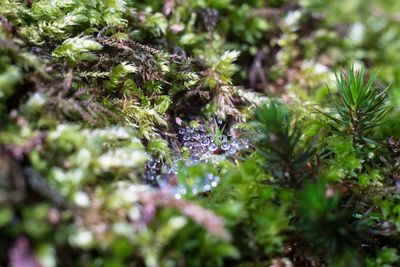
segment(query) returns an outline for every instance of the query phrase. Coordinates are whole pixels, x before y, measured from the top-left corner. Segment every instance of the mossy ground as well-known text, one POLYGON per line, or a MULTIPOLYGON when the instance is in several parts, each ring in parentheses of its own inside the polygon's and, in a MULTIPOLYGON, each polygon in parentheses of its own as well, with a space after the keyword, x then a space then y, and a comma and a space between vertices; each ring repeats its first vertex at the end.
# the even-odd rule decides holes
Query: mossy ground
POLYGON ((399 127, 400 45, 399 2, 374 0, 336 1, 298 0, 289 1, 179 0, 130 1, 126 0, 0 0, 0 266, 149 266, 396 266, 400 265, 399 248, 400 134, 399 127))

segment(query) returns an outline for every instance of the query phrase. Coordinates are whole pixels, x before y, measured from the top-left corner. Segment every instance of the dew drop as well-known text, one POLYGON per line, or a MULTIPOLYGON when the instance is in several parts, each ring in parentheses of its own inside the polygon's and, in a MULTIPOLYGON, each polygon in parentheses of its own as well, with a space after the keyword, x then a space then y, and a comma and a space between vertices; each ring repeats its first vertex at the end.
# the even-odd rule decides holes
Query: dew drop
POLYGON ((211 143, 208 148, 209 151, 212 152, 216 151, 218 148, 218 147, 215 143, 211 143))
POLYGON ((206 154, 208 151, 206 147, 201 147, 199 151, 201 154, 206 154))
POLYGON ((227 142, 225 142, 221 144, 221 149, 226 150, 230 149, 230 144, 227 142))
POLYGON ((192 194, 196 194, 200 191, 199 190, 197 186, 193 186, 192 190, 192 194))
POLYGON ((218 140, 221 142, 226 142, 227 140, 227 136, 226 135, 222 135, 218 137, 218 140))
POLYGON ((236 149, 231 147, 228 151, 228 154, 232 155, 236 153, 236 149))
POLYGON ((239 149, 240 147, 240 142, 235 140, 235 141, 232 142, 231 145, 233 148, 239 149))
POLYGON ((198 157, 194 156, 192 156, 190 161, 191 161, 192 164, 196 164, 199 163, 200 159, 198 157))
POLYGON ((201 138, 209 138, 212 137, 208 134, 204 134, 206 133, 202 134, 201 133, 201 138))
POLYGON ((210 142, 209 138, 204 138, 206 139, 202 139, 201 144, 201 145, 206 146, 207 146, 211 143, 210 142))
POLYGON ((182 195, 186 195, 187 193, 187 189, 183 187, 179 189, 179 193, 182 195))
POLYGON ((203 186, 203 190, 206 191, 210 191, 211 190, 211 186, 208 184, 207 184, 203 186))
POLYGON ((199 137, 201 137, 199 133, 195 133, 192 135, 193 139, 197 140, 201 138, 199 137))

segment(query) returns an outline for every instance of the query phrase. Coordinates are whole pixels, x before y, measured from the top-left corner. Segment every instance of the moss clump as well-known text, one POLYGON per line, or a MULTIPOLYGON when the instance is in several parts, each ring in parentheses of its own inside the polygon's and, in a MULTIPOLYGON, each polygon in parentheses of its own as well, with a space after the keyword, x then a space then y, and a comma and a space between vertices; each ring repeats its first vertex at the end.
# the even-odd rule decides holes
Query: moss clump
POLYGON ((399 266, 399 170, 400 143, 398 99, 399 40, 398 1, 319 1, 315 0, 283 1, 247 1, 225 0, 212 1, 42 0, 1 0, 0 5, 0 248, 0 266, 363 266, 399 266))

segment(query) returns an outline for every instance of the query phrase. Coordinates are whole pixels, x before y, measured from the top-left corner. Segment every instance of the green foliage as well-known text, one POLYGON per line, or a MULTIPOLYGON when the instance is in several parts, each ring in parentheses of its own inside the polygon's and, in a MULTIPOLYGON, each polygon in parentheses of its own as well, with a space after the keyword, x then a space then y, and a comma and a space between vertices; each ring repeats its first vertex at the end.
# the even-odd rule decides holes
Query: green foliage
POLYGON ((307 183, 304 190, 299 197, 299 202, 298 206, 300 219, 298 223, 299 229, 320 253, 327 254, 330 261, 334 262, 340 259, 341 264, 346 264, 345 260, 356 262, 353 258, 356 251, 354 251, 357 246, 361 241, 360 230, 356 223, 351 223, 352 217, 350 213, 346 210, 341 209, 340 204, 340 197, 336 191, 332 188, 326 187, 323 182, 319 181, 316 183, 307 183))
POLYGON ((82 130, 75 126, 59 125, 56 129, 48 134, 47 140, 49 153, 41 159, 34 152, 35 164, 38 164, 37 169, 44 171, 57 183, 62 183, 56 186, 62 191, 69 195, 71 191, 81 187, 84 184, 94 182, 95 177, 94 173, 111 173, 117 177, 122 176, 129 177, 134 180, 136 175, 132 172, 132 168, 138 168, 139 172, 143 168, 143 164, 147 159, 142 146, 134 131, 120 127, 116 127, 108 129, 82 130), (63 151, 64 157, 60 158, 53 155, 51 160, 47 158, 52 155, 51 150, 55 155, 57 151, 63 151), (62 166, 64 161, 68 161, 69 169, 62 166), (43 167, 51 162, 52 167, 49 169, 43 167))
POLYGON ((156 110, 149 108, 141 107, 133 103, 127 102, 123 107, 122 112, 125 119, 128 125, 138 128, 139 133, 140 137, 143 137, 149 140, 158 136, 157 130, 156 126, 167 126, 167 122, 165 120, 156 110))
POLYGON ((394 266, 398 260, 399 257, 397 253, 396 249, 383 247, 384 248, 379 251, 376 259, 371 259, 373 258, 366 259, 366 266, 370 267, 387 266, 394 266))
POLYGON ((131 65, 126 62, 124 62, 113 68, 109 75, 109 80, 106 85, 107 89, 112 90, 116 90, 127 77, 128 79, 130 74, 137 72, 137 68, 134 67, 136 66, 131 65))
POLYGON ((68 39, 59 46, 54 50, 52 55, 57 58, 66 58, 70 64, 75 64, 81 61, 88 60, 95 60, 96 58, 95 54, 91 51, 97 51, 102 49, 102 45, 91 39, 87 36, 82 37, 77 37, 68 39))
POLYGON ((396 0, 321 1, 317 0, 272 1, 192 0, 185 1, 67 0, 0 0, 0 248, 0 266, 182 266, 399 266, 398 248, 400 223, 399 188, 400 137, 399 124, 400 31, 398 14, 400 5, 396 0), (337 66, 353 66, 342 71, 337 66), (228 138, 229 150, 222 146, 228 138), (192 127, 193 133, 188 134, 186 126, 192 127), (369 71, 373 67, 379 67, 379 72, 369 71))
POLYGON ((279 183, 294 186, 298 186, 302 177, 298 177, 297 173, 299 173, 307 161, 309 161, 314 152, 311 145, 304 148, 300 147, 299 142, 302 135, 300 127, 294 120, 286 106, 273 100, 272 102, 261 107, 255 111, 255 120, 254 124, 259 130, 261 136, 257 146, 259 152, 265 159, 267 164, 266 169, 271 172, 274 177, 279 183))
POLYGON ((222 136, 224 133, 225 125, 220 126, 218 122, 217 122, 219 119, 214 118, 212 127, 208 127, 207 130, 209 134, 210 134, 212 138, 215 143, 215 144, 220 145, 221 141, 220 140, 222 136))
POLYGON ((283 245, 284 237, 282 233, 288 230, 289 226, 289 219, 287 215, 289 204, 293 196, 291 192, 284 189, 271 186, 266 184, 267 177, 259 167, 254 156, 237 166, 235 171, 229 171, 220 184, 211 195, 210 198, 212 207, 217 208, 218 212, 226 217, 234 232, 234 242, 240 249, 241 256, 244 258, 251 256, 259 256, 257 254, 281 252, 283 245))
POLYGON ((167 160, 167 161, 171 159, 170 151, 168 145, 168 143, 163 139, 153 139, 155 140, 150 140, 147 147, 147 151, 156 156, 162 157, 163 158, 167 160))
POLYGON ((231 78, 235 71, 235 67, 232 64, 237 58, 239 55, 239 51, 226 51, 222 56, 217 58, 214 57, 205 59, 210 62, 210 70, 211 74, 205 81, 207 87, 213 88, 221 84, 227 84, 231 83, 231 78))
POLYGON ((326 138, 326 146, 327 150, 326 154, 329 173, 329 177, 334 180, 346 177, 356 177, 357 173, 361 168, 362 161, 357 155, 357 153, 353 146, 352 140, 350 138, 335 136, 326 138))
POLYGON ((11 66, 7 66, 5 69, 4 68, 0 74, 0 89, 1 87, 0 95, 0 99, 4 100, 5 99, 12 94, 12 90, 15 85, 20 81, 22 80, 22 77, 20 69, 18 67, 10 65, 11 66))
POLYGON ((352 136, 352 140, 356 144, 369 141, 368 137, 370 132, 373 128, 378 126, 381 121, 388 111, 387 89, 377 89, 375 84, 377 74, 373 73, 366 82, 365 80, 364 67, 357 71, 353 65, 349 69, 347 74, 343 72, 336 74, 336 81, 339 94, 340 102, 336 104, 336 111, 339 117, 339 118, 330 116, 334 124, 332 126, 335 131, 344 135, 345 136, 352 136))

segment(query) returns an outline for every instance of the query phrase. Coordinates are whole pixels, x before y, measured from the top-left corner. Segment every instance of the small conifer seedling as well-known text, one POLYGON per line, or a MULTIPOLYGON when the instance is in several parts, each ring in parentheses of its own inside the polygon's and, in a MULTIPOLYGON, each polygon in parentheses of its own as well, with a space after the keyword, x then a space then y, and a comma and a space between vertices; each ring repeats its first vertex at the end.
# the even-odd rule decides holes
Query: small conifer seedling
POLYGON ((352 137, 353 144, 374 143, 370 138, 371 130, 380 124, 382 120, 387 113, 389 108, 388 105, 387 88, 381 90, 376 87, 377 72, 373 72, 369 78, 366 78, 363 66, 357 71, 353 65, 347 73, 341 72, 336 74, 336 83, 339 95, 339 100, 335 104, 335 114, 324 114, 331 119, 332 129, 338 134, 352 137))
POLYGON ((261 133, 261 138, 258 147, 258 151, 265 159, 267 163, 266 168, 272 174, 274 178, 286 185, 295 187, 299 185, 301 180, 305 175, 300 175, 303 171, 304 164, 310 159, 314 152, 314 148, 312 144, 304 148, 299 142, 302 135, 299 125, 293 121, 291 114, 285 105, 273 100, 272 102, 267 105, 262 106, 256 110, 254 124, 261 133))

